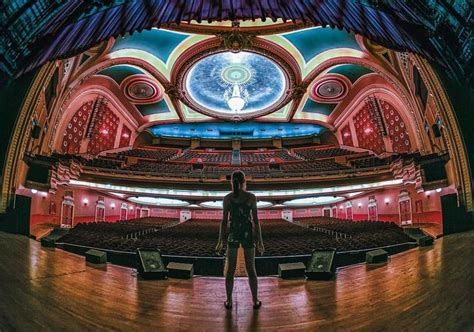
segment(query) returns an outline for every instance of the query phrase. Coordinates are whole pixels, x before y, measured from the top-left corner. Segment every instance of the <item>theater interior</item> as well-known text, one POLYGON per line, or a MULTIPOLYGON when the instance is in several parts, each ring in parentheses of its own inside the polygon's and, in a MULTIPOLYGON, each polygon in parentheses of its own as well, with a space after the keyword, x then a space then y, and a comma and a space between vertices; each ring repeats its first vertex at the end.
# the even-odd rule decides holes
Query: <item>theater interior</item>
MULTIPOLYGON (((14 1, 2 1, 0 64, 1 133, 0 266, 16 266, 3 278, 6 301, 0 299, 0 330, 91 328, 128 330, 142 327, 179 330, 338 329, 357 330, 419 328, 473 329, 472 269, 474 209, 471 165, 474 159, 473 106, 472 4, 468 1, 271 1, 83 1, 14 1), (223 197, 231 190, 229 179, 235 169, 245 172, 248 191, 255 193, 265 248, 256 258, 257 274, 262 277, 263 307, 257 315, 244 302, 248 292, 245 278, 237 278, 237 293, 243 303, 230 313, 222 308, 224 256, 215 251, 221 221, 223 197), (150 281, 136 275, 138 249, 159 250, 164 262, 192 263, 194 277, 186 281, 174 279, 150 281), (334 250, 334 275, 330 281, 286 280, 281 275, 281 264, 303 262, 307 267, 317 251, 334 250), (377 248, 388 252, 388 264, 366 265, 367 253, 377 248), (83 257, 91 248, 107 254, 107 265, 86 264, 83 257), (17 299, 15 307, 33 310, 38 319, 25 323, 8 308, 17 299), (374 305, 386 305, 391 317, 385 317, 374 305), (450 301, 441 295, 445 289, 458 296, 450 301), (360 310, 362 318, 353 318, 352 311, 360 310), (390 324, 392 318, 400 318, 398 327, 390 324), (73 308, 61 309, 69 300, 73 308), (97 306, 91 314, 86 307, 97 306)), ((247 276, 240 256, 237 277, 247 276)))

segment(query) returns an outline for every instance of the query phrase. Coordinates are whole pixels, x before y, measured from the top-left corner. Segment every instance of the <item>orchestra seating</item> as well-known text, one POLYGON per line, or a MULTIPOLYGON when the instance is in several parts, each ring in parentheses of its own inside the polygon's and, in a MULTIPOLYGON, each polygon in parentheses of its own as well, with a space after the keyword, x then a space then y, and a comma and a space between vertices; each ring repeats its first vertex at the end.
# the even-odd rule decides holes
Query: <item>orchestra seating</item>
MULTIPOLYGON (((174 220, 160 220, 160 218, 148 218, 148 220, 142 220, 126 221, 114 223, 99 223, 79 224, 57 242, 73 244, 105 249, 133 252, 138 248, 159 249, 166 255, 209 257, 216 256, 215 247, 217 243, 220 224, 219 220, 192 220, 179 224, 174 220)), ((264 256, 285 256, 310 254, 314 249, 322 249, 335 248, 339 251, 358 250, 380 247, 409 242, 413 242, 403 231, 400 227, 392 223, 380 222, 355 222, 330 218, 317 217, 319 218, 302 219, 295 223, 291 223, 280 219, 272 220, 262 220, 261 225, 265 249, 264 256), (337 236, 331 230, 350 235, 346 237, 337 236), (323 231, 315 226, 323 228, 329 231, 323 231)))
POLYGON ((346 250, 358 250, 364 248, 372 248, 407 242, 412 242, 411 238, 406 235, 402 228, 395 224, 390 222, 374 221, 354 221, 342 219, 326 217, 312 217, 310 218, 303 218, 295 220, 295 223, 301 224, 323 232, 327 230, 329 234, 336 231, 339 235, 343 234, 349 236, 338 239, 341 242, 345 242, 344 246, 346 250))

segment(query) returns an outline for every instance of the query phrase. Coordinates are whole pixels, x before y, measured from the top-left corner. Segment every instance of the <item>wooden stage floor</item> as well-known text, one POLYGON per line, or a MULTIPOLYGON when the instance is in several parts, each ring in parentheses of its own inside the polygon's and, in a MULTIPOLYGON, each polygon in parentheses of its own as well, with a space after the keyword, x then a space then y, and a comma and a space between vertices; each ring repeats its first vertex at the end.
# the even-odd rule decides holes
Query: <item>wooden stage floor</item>
POLYGON ((0 331, 74 330, 79 331, 106 330, 191 330, 195 331, 268 330, 385 330, 474 331, 474 231, 439 238, 433 247, 412 250, 392 257, 388 264, 374 268, 358 265, 339 270, 334 281, 281 280, 274 277, 260 278, 260 297, 264 306, 258 311, 253 310, 246 278, 237 278, 236 283, 233 309, 227 312, 223 306, 225 295, 223 278, 196 277, 190 280, 145 281, 137 278, 134 270, 111 265, 100 269, 85 265, 84 258, 59 250, 49 250, 41 247, 39 243, 28 238, 0 232, 0 331))

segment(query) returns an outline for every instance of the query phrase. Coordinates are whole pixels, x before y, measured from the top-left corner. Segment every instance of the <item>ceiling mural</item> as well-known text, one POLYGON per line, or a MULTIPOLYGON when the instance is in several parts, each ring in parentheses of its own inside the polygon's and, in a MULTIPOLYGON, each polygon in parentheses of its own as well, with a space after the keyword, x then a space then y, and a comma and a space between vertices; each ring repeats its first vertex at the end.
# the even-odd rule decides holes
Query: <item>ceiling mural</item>
POLYGON ((187 92, 192 100, 199 105, 208 109, 208 114, 217 116, 230 114, 235 115, 256 113, 266 109, 271 111, 271 106, 281 99, 287 88, 287 80, 281 68, 273 61, 259 54, 244 51, 239 53, 227 52, 217 53, 202 59, 192 66, 186 77, 185 87, 187 92))
MULTIPOLYGON (((225 127, 228 120, 235 126, 245 127, 274 122, 282 123, 303 122, 332 130, 334 126, 332 114, 345 99, 363 76, 376 73, 373 69, 383 66, 383 62, 379 60, 368 51, 361 37, 349 32, 330 28, 314 27, 295 30, 286 24, 255 21, 238 26, 227 22, 197 25, 186 24, 170 29, 151 29, 118 38, 109 42, 103 54, 93 60, 89 59, 83 67, 99 69, 93 74, 105 77, 123 94, 117 99, 127 100, 135 113, 142 117, 136 130, 141 131, 150 128, 154 134, 165 135, 156 129, 160 123, 213 123, 217 129, 225 127)), ((283 131, 288 137, 301 134, 289 132, 295 128, 290 126, 283 131)), ((164 126, 164 132, 172 133, 168 127, 164 126)), ((314 135, 322 131, 310 130, 314 135)), ((184 136, 185 129, 180 129, 184 136)))

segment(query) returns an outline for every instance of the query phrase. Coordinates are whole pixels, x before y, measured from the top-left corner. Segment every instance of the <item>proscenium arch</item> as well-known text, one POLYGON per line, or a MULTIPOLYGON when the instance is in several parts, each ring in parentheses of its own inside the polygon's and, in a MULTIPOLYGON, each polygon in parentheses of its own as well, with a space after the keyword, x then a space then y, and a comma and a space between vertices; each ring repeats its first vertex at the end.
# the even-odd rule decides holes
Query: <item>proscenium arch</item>
POLYGON ((450 152, 451 160, 456 161, 454 166, 456 179, 460 187, 461 191, 460 199, 465 204, 467 211, 474 211, 472 175, 466 149, 463 138, 454 109, 440 80, 428 62, 419 56, 413 55, 412 62, 418 68, 423 80, 427 86, 431 95, 432 95, 436 106, 442 116, 449 134, 445 134, 444 138, 450 152))
POLYGON ((23 102, 18 114, 10 139, 4 163, 2 181, 2 188, 0 198, 0 213, 5 213, 11 201, 15 189, 21 182, 20 176, 24 174, 19 174, 20 164, 23 158, 28 142, 30 141, 31 135, 27 129, 31 124, 31 117, 36 108, 40 98, 43 98, 44 88, 47 85, 57 67, 56 63, 52 62, 41 67, 32 82, 28 91, 24 97, 23 102))

